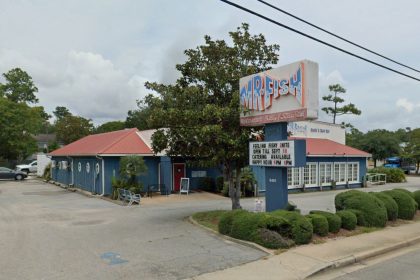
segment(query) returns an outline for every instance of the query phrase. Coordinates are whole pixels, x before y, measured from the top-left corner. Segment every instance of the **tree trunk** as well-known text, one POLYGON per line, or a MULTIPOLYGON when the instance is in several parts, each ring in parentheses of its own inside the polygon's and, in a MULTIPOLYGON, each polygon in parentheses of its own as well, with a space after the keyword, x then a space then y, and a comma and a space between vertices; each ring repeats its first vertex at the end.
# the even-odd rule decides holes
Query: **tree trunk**
POLYGON ((374 167, 375 169, 377 165, 377 161, 374 157, 373 161, 374 159, 374 167))
POLYGON ((229 163, 229 166, 226 166, 227 176, 228 176, 229 192, 229 197, 231 198, 232 204, 232 210, 238 209, 242 209, 241 205, 240 204, 240 192, 241 194, 240 187, 240 181, 238 181, 238 175, 236 176, 237 178, 236 186, 235 184, 231 165, 229 163))

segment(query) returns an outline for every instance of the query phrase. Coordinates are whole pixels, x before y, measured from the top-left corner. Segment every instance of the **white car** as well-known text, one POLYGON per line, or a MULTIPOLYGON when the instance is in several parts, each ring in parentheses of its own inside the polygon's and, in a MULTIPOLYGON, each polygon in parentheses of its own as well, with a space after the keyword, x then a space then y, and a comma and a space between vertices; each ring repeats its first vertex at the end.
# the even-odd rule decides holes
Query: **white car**
POLYGON ((36 173, 37 171, 37 161, 34 161, 29 164, 25 165, 17 165, 16 168, 19 171, 21 171, 27 174, 30 173, 36 173))

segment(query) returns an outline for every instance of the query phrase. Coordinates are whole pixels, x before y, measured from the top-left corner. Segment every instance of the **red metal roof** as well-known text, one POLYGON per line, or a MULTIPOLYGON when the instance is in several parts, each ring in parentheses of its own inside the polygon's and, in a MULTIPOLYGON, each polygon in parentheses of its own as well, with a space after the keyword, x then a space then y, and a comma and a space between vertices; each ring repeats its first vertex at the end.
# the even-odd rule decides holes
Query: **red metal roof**
POLYGON ((55 156, 63 155, 61 156, 90 155, 106 155, 145 154, 153 155, 153 151, 147 146, 138 134, 138 128, 131 128, 133 129, 128 129, 105 133, 90 135, 67 145, 50 153, 50 155, 55 156))
POLYGON ((312 138, 295 138, 291 137, 290 139, 302 139, 306 140, 306 148, 307 156, 350 156, 367 157, 371 157, 371 154, 365 152, 333 141, 328 139, 312 138))

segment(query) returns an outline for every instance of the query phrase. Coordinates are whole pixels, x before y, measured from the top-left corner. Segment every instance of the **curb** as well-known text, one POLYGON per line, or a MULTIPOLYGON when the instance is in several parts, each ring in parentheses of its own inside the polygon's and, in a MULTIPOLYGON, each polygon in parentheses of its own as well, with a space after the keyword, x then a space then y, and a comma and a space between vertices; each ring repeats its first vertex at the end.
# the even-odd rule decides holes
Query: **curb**
POLYGON ((200 224, 191 217, 193 216, 188 216, 188 221, 194 225, 199 227, 212 233, 223 239, 240 244, 251 248, 259 250, 269 255, 270 257, 275 255, 275 250, 271 250, 252 242, 241 240, 228 236, 221 234, 218 232, 214 230, 204 226, 200 224))
POLYGON ((304 279, 315 275, 321 272, 324 272, 328 270, 333 269, 344 267, 364 260, 386 254, 387 253, 416 244, 420 242, 420 236, 411 239, 400 242, 387 246, 381 248, 375 249, 357 254, 352 255, 327 263, 318 268, 317 268, 305 275, 304 279))

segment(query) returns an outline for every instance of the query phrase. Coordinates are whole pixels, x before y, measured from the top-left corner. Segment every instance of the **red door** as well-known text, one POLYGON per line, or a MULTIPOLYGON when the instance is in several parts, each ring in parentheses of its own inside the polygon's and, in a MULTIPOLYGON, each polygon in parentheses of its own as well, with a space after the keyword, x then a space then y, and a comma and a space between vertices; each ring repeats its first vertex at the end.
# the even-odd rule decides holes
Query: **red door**
POLYGON ((185 164, 183 163, 174 163, 173 166, 173 190, 176 192, 180 191, 180 182, 182 177, 185 177, 185 164))

